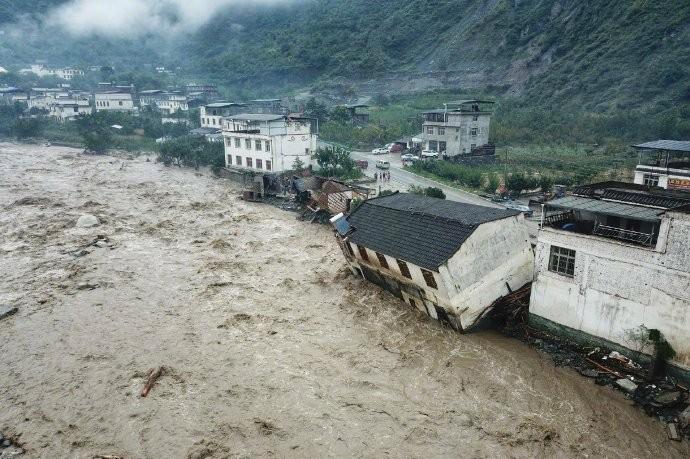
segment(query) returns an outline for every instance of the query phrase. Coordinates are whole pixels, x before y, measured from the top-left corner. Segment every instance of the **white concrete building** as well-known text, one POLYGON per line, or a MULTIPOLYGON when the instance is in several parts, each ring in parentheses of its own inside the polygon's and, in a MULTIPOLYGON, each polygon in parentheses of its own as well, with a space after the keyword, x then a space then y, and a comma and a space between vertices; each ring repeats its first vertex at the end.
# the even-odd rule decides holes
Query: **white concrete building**
POLYGON ((289 170, 298 158, 305 166, 311 164, 311 156, 317 147, 318 135, 312 132, 311 120, 302 118, 289 118, 282 115, 260 114, 241 114, 224 118, 222 129, 225 142, 226 167, 245 169, 261 172, 281 172, 289 170))
POLYGON ((94 101, 96 111, 109 111, 134 112, 138 110, 134 103, 134 100, 131 93, 115 91, 111 91, 107 92, 100 92, 95 94, 94 101))
POLYGON ((66 88, 32 88, 29 93, 29 98, 27 104, 29 109, 50 110, 50 106, 56 101, 60 99, 69 98, 71 94, 70 90, 66 88))
POLYGON ((530 319, 533 324, 585 341, 592 341, 636 351, 637 344, 631 341, 630 332, 641 326, 660 330, 678 354, 674 362, 680 369, 690 369, 690 193, 674 192, 632 184, 608 182, 576 188, 574 195, 548 202, 536 249, 535 274, 530 305, 530 319))
POLYGON ((70 67, 64 68, 52 68, 48 67, 43 64, 33 64, 28 68, 20 70, 21 74, 33 73, 40 77, 54 76, 66 80, 71 80, 75 77, 80 76, 84 76, 85 72, 82 70, 70 67))
POLYGON ((659 140, 633 146, 639 151, 639 163, 636 169, 634 183, 649 186, 658 186, 666 189, 690 191, 690 141, 659 140))
POLYGON ((495 301, 531 282, 534 268, 533 255, 523 215, 516 211, 474 205, 401 193, 367 200, 348 216, 333 220, 337 239, 353 273, 379 285, 431 317, 446 322, 458 330, 468 330, 477 324, 490 310, 495 301))
POLYGON ((92 112, 92 108, 88 99, 58 99, 51 103, 49 107, 49 115, 54 118, 63 121, 72 120, 81 115, 90 115, 92 112))
POLYGON ((189 109, 187 101, 187 97, 183 95, 171 93, 166 93, 161 100, 157 101, 157 105, 160 111, 165 115, 171 115, 176 113, 180 111, 188 111, 189 109))
POLYGON ((493 102, 480 100, 465 100, 447 103, 443 109, 427 111, 422 114, 424 118, 422 135, 423 149, 440 153, 444 156, 451 156, 478 154, 485 146, 489 145, 489 136, 493 102))
POLYGON ((161 90, 144 90, 139 92, 139 103, 141 108, 147 107, 151 107, 155 108, 158 106, 158 102, 164 98, 165 91, 161 90))
POLYGON ((224 118, 246 112, 246 104, 227 102, 214 102, 200 107, 200 124, 202 128, 207 128, 222 129, 224 118))

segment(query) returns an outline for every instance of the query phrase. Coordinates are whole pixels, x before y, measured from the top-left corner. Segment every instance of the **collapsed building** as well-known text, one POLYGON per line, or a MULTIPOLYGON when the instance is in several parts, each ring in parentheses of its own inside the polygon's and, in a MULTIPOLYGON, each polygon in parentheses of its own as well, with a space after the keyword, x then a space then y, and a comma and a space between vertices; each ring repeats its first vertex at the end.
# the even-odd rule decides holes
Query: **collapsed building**
POLYGON ((639 184, 615 182, 604 182, 575 188, 573 195, 546 202, 536 246, 535 276, 530 303, 530 323, 575 340, 617 349, 621 352, 640 351, 640 343, 635 341, 635 330, 641 326, 659 330, 677 353, 672 363, 688 378, 690 367, 690 193, 639 184))
POLYGON ((353 273, 382 287, 429 316, 447 323, 455 329, 463 331, 470 329, 486 315, 497 300, 531 282, 534 268, 533 255, 523 215, 517 211, 480 206, 401 193, 366 200, 347 217, 341 214, 332 219, 337 240, 353 273))

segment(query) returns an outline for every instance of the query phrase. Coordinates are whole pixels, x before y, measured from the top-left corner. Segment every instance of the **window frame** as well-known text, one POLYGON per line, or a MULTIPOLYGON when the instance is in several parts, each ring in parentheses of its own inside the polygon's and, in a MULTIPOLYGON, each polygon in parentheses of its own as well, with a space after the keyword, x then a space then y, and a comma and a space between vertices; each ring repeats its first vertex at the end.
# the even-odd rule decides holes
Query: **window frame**
POLYGON ((250 150, 252 150, 252 143, 250 138, 245 138, 245 149, 250 150))
POLYGON ((434 289, 438 290, 438 285, 436 281, 435 277, 432 271, 422 268, 420 268, 423 277, 427 286, 434 289))
POLYGON ((411 273, 409 269, 409 267, 405 261, 398 259, 396 259, 397 264, 400 271, 403 276, 409 279, 412 279, 411 273))
POLYGON ((246 167, 251 168, 253 168, 253 161, 251 157, 245 157, 245 161, 246 167))
POLYGON ((370 259, 365 247, 361 246, 362 245, 357 244, 358 251, 362 260, 369 262, 370 262, 370 259))
POLYGON ((379 262, 380 266, 386 269, 390 269, 389 265, 385 256, 379 252, 375 252, 377 258, 379 262))
POLYGON ((257 170, 258 169, 263 169, 263 163, 262 159, 257 158, 255 162, 257 170))
POLYGON ((234 139, 235 148, 240 149, 241 147, 241 138, 237 137, 234 139))
POLYGON ((554 245, 551 245, 548 263, 548 269, 549 271, 565 277, 574 278, 576 259, 576 250, 570 249, 554 245))
POLYGON ((257 151, 262 151, 262 140, 255 140, 254 145, 254 149, 257 151))
POLYGON ((272 161, 268 160, 266 160, 266 164, 265 164, 267 172, 272 170, 272 161))

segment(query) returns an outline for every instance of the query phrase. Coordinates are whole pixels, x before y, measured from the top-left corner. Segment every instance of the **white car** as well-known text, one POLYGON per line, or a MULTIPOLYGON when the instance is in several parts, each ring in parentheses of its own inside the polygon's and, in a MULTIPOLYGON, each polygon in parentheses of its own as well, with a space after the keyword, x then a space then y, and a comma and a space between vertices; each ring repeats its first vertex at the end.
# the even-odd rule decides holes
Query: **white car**
POLYGON ((419 157, 414 155, 410 153, 405 154, 401 155, 401 160, 404 161, 416 161, 420 159, 419 157))
POLYGON ((389 153, 388 149, 384 148, 378 148, 372 150, 372 154, 377 155, 387 154, 389 153))
POLYGON ((437 158, 439 157, 439 153, 435 151, 429 150, 423 150, 421 153, 422 158, 437 158))
POLYGON ((390 169, 390 163, 387 161, 382 160, 378 160, 376 163, 376 168, 385 170, 390 169))

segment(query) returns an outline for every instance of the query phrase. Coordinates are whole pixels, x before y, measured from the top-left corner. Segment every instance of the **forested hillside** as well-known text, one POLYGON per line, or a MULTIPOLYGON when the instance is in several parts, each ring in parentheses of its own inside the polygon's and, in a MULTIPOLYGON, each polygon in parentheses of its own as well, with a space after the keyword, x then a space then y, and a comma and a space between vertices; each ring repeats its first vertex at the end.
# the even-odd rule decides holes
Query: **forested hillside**
MULTIPOLYGON (((657 107, 661 109, 690 101, 690 2, 686 0, 598 0, 594 2, 567 0, 294 0, 266 6, 228 8, 196 32, 170 39, 164 47, 162 38, 150 37, 117 40, 94 37, 71 38, 57 32, 29 37, 1 36, 0 58, 4 61, 40 58, 75 64, 103 64, 126 58, 123 64, 162 63, 182 64, 185 74, 207 78, 227 87, 246 87, 319 86, 341 82, 374 92, 380 89, 410 91, 443 87, 490 88, 493 93, 518 94, 536 104, 559 104, 597 111, 657 107)), ((0 1, 0 20, 13 21, 20 12, 39 18, 49 4, 62 3, 58 0, 26 1, 0 1)))

